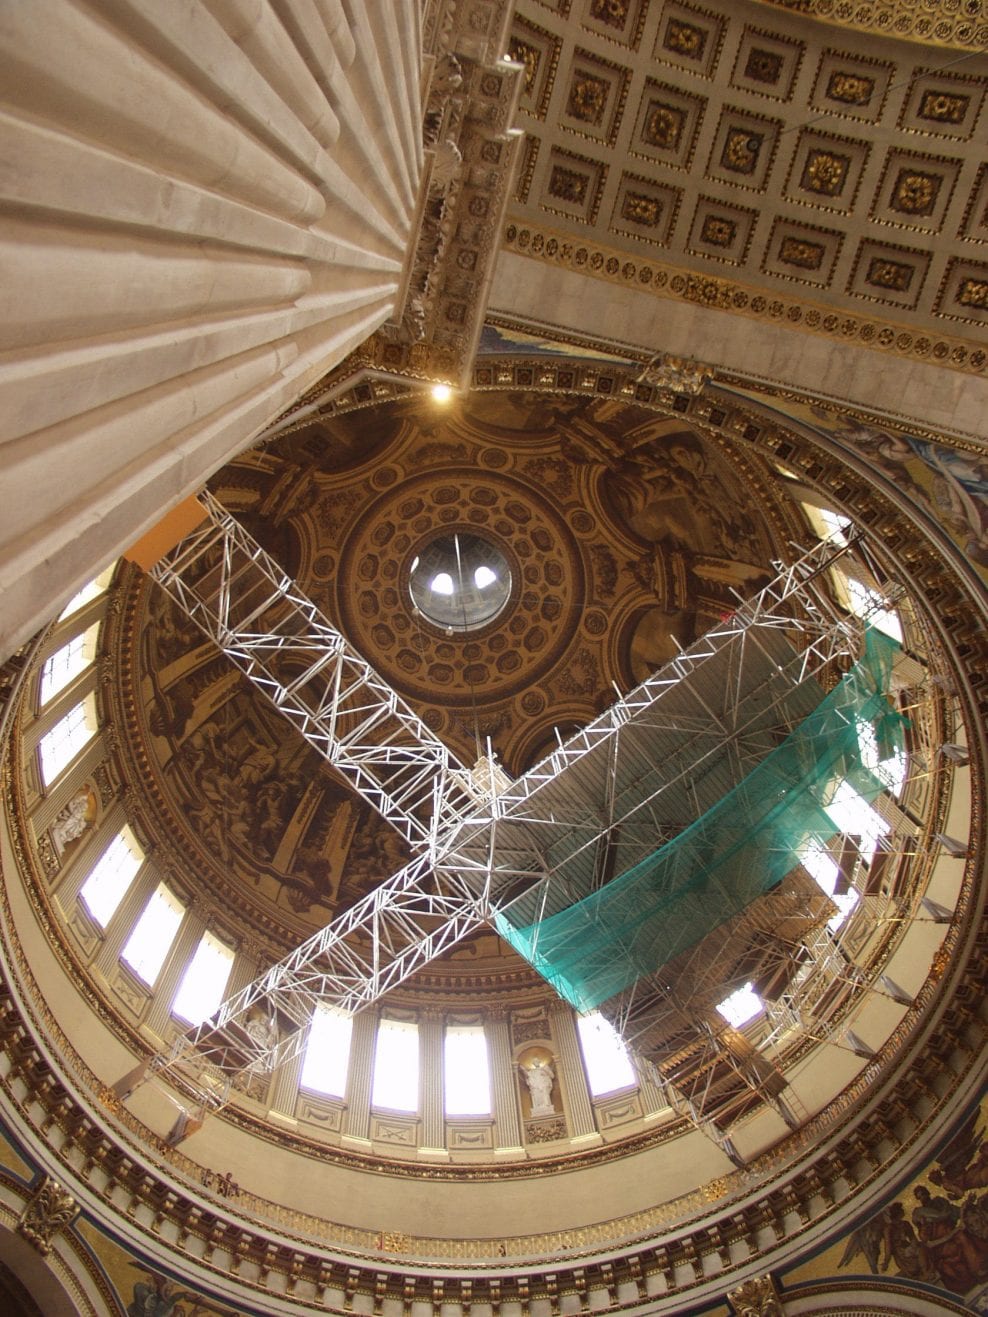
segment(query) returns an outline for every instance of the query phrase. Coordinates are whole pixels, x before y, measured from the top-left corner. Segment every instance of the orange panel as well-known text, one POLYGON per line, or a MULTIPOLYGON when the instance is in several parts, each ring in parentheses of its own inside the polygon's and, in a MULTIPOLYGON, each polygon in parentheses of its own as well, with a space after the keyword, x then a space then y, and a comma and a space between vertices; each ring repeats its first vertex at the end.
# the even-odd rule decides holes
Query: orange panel
POLYGON ((122 555, 147 571, 167 552, 177 544, 182 538, 205 520, 207 515, 205 509, 195 496, 190 496, 173 508, 122 555))

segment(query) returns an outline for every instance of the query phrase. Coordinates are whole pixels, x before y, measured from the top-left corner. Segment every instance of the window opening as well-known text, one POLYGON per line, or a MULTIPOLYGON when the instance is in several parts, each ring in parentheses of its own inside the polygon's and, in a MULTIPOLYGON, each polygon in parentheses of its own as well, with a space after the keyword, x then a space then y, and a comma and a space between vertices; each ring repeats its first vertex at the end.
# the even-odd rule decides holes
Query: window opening
POLYGON ((907 773, 907 763, 905 751, 897 748, 892 756, 882 760, 874 725, 864 720, 859 720, 857 724, 857 734, 862 763, 882 782, 888 791, 897 796, 901 795, 907 773))
POLYGON ((858 848, 865 859, 871 861, 881 838, 890 832, 890 826, 877 812, 845 779, 838 786, 831 800, 825 807, 826 811, 837 826, 845 835, 859 837, 858 848))
POLYGON ((831 899, 837 908, 836 912, 827 922, 827 927, 832 931, 838 930, 858 903, 860 896, 857 890, 851 886, 844 892, 840 893, 836 891, 838 877, 840 872, 838 864, 819 842, 812 842, 802 851, 801 860, 804 866, 820 887, 831 899))
POLYGON ((592 1012, 577 1017, 577 1025, 590 1091, 596 1097, 618 1089, 638 1084, 637 1077, 622 1039, 608 1020, 598 1012, 592 1012))
POLYGON ((489 1055, 485 1032, 482 1026, 450 1026, 445 1029, 444 1044, 444 1106, 447 1115, 488 1115, 491 1111, 489 1055))
POLYGON ((419 1042, 417 1025, 387 1018, 379 1020, 376 1041, 372 1089, 372 1105, 398 1111, 417 1112, 419 1103, 419 1042))
POLYGON ((80 890, 80 895, 88 911, 101 927, 106 927, 129 888, 144 859, 144 855, 131 830, 125 826, 113 839, 97 861, 80 890))
POLYGON ((212 1016, 222 1002, 235 954, 233 950, 210 932, 205 932, 202 937, 195 953, 186 970, 172 1005, 172 1014, 195 1026, 212 1016))
POLYGON ((343 1097, 345 1093, 352 1033, 352 1017, 337 1008, 319 1003, 314 1012, 310 1024, 300 1082, 302 1087, 332 1096, 343 1097))
POLYGON ((152 895, 135 925, 123 950, 121 957, 147 985, 153 985, 177 933, 185 912, 185 906, 163 882, 152 895))
POLYGON ((715 1007, 717 1011, 733 1028, 740 1028, 763 1010, 763 1002, 754 990, 752 982, 748 982, 730 994, 715 1007))
POLYGON ((95 697, 90 695, 76 705, 41 738, 39 746, 42 782, 46 788, 55 780, 90 740, 96 731, 95 697))
POLYGON ((42 668, 39 696, 39 702, 42 707, 69 685, 71 681, 89 666, 95 657, 98 623, 73 637, 63 646, 46 659, 42 668))
POLYGON ((495 544, 472 532, 463 530, 442 533, 426 543, 414 558, 409 569, 408 589, 415 607, 427 620, 449 632, 466 632, 482 627, 499 615, 507 603, 511 592, 511 573, 506 557, 495 544))
POLYGON ((858 617, 867 617, 868 623, 901 643, 903 639, 902 627, 897 612, 884 606, 886 601, 883 594, 853 577, 845 576, 844 581, 848 599, 848 606, 858 617))

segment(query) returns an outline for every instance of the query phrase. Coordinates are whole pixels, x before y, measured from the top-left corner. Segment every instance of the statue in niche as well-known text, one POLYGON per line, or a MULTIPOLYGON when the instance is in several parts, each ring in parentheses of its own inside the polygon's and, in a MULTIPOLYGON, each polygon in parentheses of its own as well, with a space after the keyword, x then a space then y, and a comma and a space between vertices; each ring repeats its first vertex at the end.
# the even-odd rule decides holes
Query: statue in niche
POLYGON ((92 821, 88 816, 91 803, 91 794, 88 788, 81 788, 56 817, 50 829, 51 838, 59 852, 63 851, 68 843, 80 837, 92 821))
MULTIPOLYGON (((249 1020, 245 1027, 245 1032, 260 1052, 266 1053, 275 1046, 279 1038, 279 1032, 276 1018, 273 1014, 269 1016, 255 1015, 249 1020)), ((251 1069, 271 1069, 271 1057, 261 1056, 251 1062, 251 1069)))
POLYGON ((552 1088, 555 1077, 555 1072, 550 1062, 536 1057, 531 1063, 521 1067, 522 1073, 529 1091, 532 1106, 531 1115, 535 1117, 554 1114, 556 1110, 552 1099, 552 1088))

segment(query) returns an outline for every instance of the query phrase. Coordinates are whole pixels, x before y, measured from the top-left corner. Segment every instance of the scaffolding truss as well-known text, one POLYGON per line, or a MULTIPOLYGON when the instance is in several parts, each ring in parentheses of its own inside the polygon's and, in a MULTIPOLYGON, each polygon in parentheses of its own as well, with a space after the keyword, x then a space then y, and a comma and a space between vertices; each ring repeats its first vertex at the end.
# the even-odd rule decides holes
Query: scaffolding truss
POLYGON ((426 854, 412 861, 247 986, 226 1000, 209 1020, 175 1038, 170 1048, 154 1057, 144 1078, 174 1076, 191 1090, 199 1107, 221 1107, 245 1080, 277 1069, 301 1053, 316 1003, 329 1003, 351 1014, 380 997, 486 922, 486 901, 473 890, 473 870, 466 880, 454 857, 434 865, 426 854))
POLYGON ((435 854, 439 841, 484 802, 469 773, 384 680, 366 662, 268 554, 210 494, 200 495, 206 520, 151 569, 154 580, 365 800, 413 846, 435 854))
MULTIPOLYGON (((418 852, 411 862, 221 1006, 213 1018, 187 1033, 117 1086, 122 1095, 147 1078, 173 1080, 201 1111, 225 1106, 233 1093, 300 1054, 316 1004, 359 1011, 514 903, 542 916, 604 886, 684 828, 768 754, 861 652, 862 626, 835 604, 825 576, 853 544, 825 541, 814 544, 716 627, 513 783, 489 759, 465 770, 221 505, 205 495, 206 522, 154 569, 153 576, 315 748, 418 852)), ((662 1048, 653 1048, 651 1064, 672 1105, 732 1154, 728 1126, 760 1095, 791 1121, 781 1073, 715 1014, 708 987, 662 998, 664 1016, 691 1033, 657 1065, 662 1048)), ((793 950, 833 909, 816 887, 783 939, 765 950, 760 970, 794 964, 793 950)), ((642 1008, 657 986, 631 991, 605 1010, 643 1058, 642 1008)), ((769 893, 738 917, 765 936, 780 928, 779 893, 769 893)), ((728 978, 741 972, 726 950, 712 960, 728 978)))

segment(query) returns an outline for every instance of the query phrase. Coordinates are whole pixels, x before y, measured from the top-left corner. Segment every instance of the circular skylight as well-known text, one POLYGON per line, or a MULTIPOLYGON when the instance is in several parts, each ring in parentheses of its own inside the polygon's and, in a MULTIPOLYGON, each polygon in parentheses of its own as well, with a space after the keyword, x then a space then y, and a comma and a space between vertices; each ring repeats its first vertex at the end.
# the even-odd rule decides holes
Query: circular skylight
POLYGON ((409 591, 416 607, 427 620, 446 630, 465 632, 480 628, 495 618, 507 603, 511 590, 511 574, 506 558, 490 541, 468 531, 443 532, 427 543, 412 560, 409 576, 409 591))

